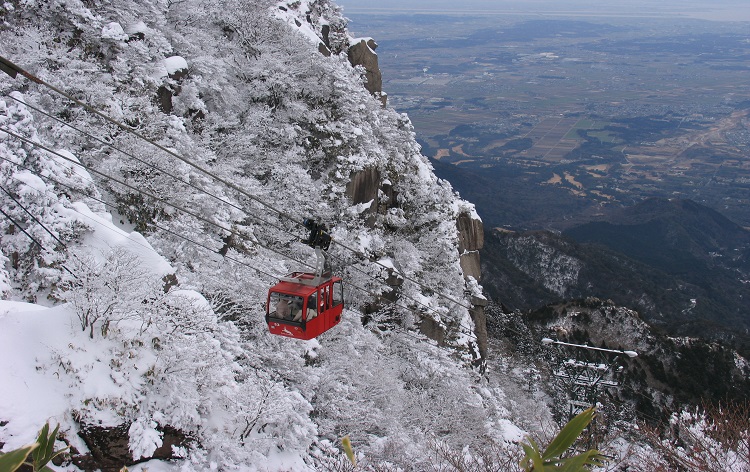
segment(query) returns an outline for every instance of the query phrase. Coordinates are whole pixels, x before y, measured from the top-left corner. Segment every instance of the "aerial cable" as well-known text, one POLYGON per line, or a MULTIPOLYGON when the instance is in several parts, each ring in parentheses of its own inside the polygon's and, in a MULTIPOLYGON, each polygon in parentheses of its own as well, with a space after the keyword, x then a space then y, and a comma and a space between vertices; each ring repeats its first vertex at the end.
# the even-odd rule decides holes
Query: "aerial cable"
MULTIPOLYGON (((100 143, 118 152, 168 176, 173 179, 215 199, 221 203, 241 211, 247 215, 246 209, 205 189, 201 188, 187 180, 179 177, 124 150, 69 123, 54 116, 38 107, 18 99, 8 94, 3 95, 57 122, 78 132, 83 135, 100 143)), ((288 233, 296 238, 297 236, 289 230, 264 219, 261 217, 253 214, 252 217, 264 224, 288 233)))
POLYGON ((42 244, 33 236, 24 229, 22 225, 17 222, 0 207, 0 213, 6 217, 14 226, 18 228, 35 244, 44 251, 47 251, 42 244))
MULTIPOLYGON (((0 159, 15 165, 20 168, 28 170, 43 179, 49 181, 80 194, 111 208, 116 209, 115 206, 101 199, 88 195, 83 191, 70 186, 50 177, 38 174, 31 169, 1 156, 0 159)), ((193 240, 155 223, 149 223, 153 226, 199 247, 213 254, 219 254, 217 251, 203 244, 193 240)), ((223 257, 235 262, 257 272, 265 275, 273 279, 278 279, 278 276, 271 274, 230 256, 223 255, 223 257)), ((2 187, 0 185, 0 190, 4 191, 15 202, 50 234, 54 238, 59 242, 64 245, 64 243, 52 233, 30 212, 25 208, 2 187)), ((360 291, 376 298, 381 295, 350 282, 346 284, 360 291)), ((400 305, 395 301, 389 303, 389 305, 404 309, 413 313, 424 319, 425 315, 407 306, 400 305)), ((35 242, 39 246, 44 249, 42 245, 4 212, 1 212, 8 218, 35 242)), ((436 313, 435 309, 403 293, 402 296, 436 313)), ((64 159, 65 157, 38 144, 39 147, 64 159)), ((283 254, 278 254, 284 257, 304 265, 304 262, 289 257, 283 254)), ((69 208, 84 217, 91 219, 86 215, 73 208, 69 208)), ((477 339, 472 333, 462 333, 465 335, 477 339)), ((367 275, 363 270, 355 266, 350 266, 367 275)), ((258 245, 274 252, 274 250, 258 243, 258 245)), ((211 222, 208 223, 223 229, 221 226, 211 222)), ((370 276, 374 280, 383 283, 380 279, 370 276)), ((1 127, 0 130, 15 135, 1 127)), ((102 173, 99 174, 106 178, 110 177, 102 173)), ((74 275, 67 267, 62 266, 69 272, 74 275)), ((467 329, 467 327, 459 323, 460 327, 467 329)), ((411 335, 405 329, 404 331, 407 335, 411 335)), ((154 252, 159 255, 153 248, 149 248, 154 252)), ((147 192, 139 192, 149 196, 147 192)), ((29 142, 34 145, 38 143, 29 142)), ((75 163, 75 161, 68 159, 70 161, 75 163)), ((101 225, 100 222, 94 222, 101 225)))
MULTIPOLYGON (((93 200, 113 209, 116 209, 116 206, 101 199, 88 195, 82 190, 63 183, 53 178, 36 174, 34 174, 43 179, 72 191, 76 192, 85 197, 93 200)), ((219 252, 203 244, 158 224, 154 223, 149 224, 153 226, 213 254, 219 254, 219 252)), ((279 275, 275 275, 253 266, 239 259, 226 255, 221 256, 240 265, 264 275, 272 279, 278 279, 279 275)), ((347 281, 347 285, 377 298, 377 294, 367 289, 361 287, 347 281)), ((389 302, 398 308, 402 308, 424 318, 424 315, 409 307, 400 305, 396 302, 389 302)), ((19 167, 33 172, 32 170, 22 165, 0 156, 0 160, 4 160, 19 167)), ((412 335, 409 331, 401 327, 395 327, 401 330, 408 336, 421 341, 422 339, 412 335)), ((135 242, 139 245, 154 252, 157 255, 161 255, 152 247, 135 242)), ((70 209, 87 219, 91 219, 89 216, 73 208, 70 209)), ((103 224, 95 220, 91 220, 95 223, 101 226, 103 224)), ((41 245, 29 235, 40 247, 41 245)), ((426 306, 427 310, 433 308, 426 306)), ((419 303, 416 299, 411 300, 419 303)), ((464 333, 470 336, 472 334, 464 333)))
MULTIPOLYGON (((470 311, 474 309, 471 305, 466 305, 450 296, 444 294, 408 276, 398 269, 397 273, 406 280, 416 284, 421 288, 427 290, 460 306, 470 311)), ((348 250, 362 258, 366 258, 366 255, 359 252, 355 249, 348 246, 334 239, 332 242, 348 250)), ((391 269, 393 268, 377 261, 371 261, 375 264, 386 269, 391 269)))
MULTIPOLYGON (((207 169, 146 137, 132 128, 112 118, 30 73, 1 56, 0 57, 0 69, 14 79, 19 73, 30 80, 46 87, 121 129, 145 141, 215 180, 224 184, 243 195, 271 210, 279 215, 304 226, 298 219, 283 211, 278 209, 249 193, 235 184, 219 176, 207 169)), ((405 275, 400 274, 407 280, 419 286, 468 310, 472 310, 472 307, 461 302, 452 297, 435 290, 405 275)), ((339 245, 355 254, 361 258, 367 257, 355 249, 336 241, 339 245)), ((382 267, 389 268, 376 260, 374 263, 382 267)))
MULTIPOLYGON (((118 209, 113 204, 87 194, 82 190, 73 187, 50 177, 36 174, 40 178, 48 181, 100 203, 115 210, 118 209)), ((148 223, 152 226, 175 236, 187 242, 197 246, 213 254, 221 254, 216 250, 156 223, 148 223)), ((226 255, 222 255, 222 257, 239 264, 273 279, 278 279, 279 276, 271 274, 261 269, 259 269, 239 259, 226 255)), ((33 170, 0 156, 0 159, 15 165, 19 167, 33 172, 33 170)), ((152 251, 157 255, 162 256, 153 247, 147 246, 136 241, 132 242, 152 251)), ((73 208, 67 208, 90 220, 89 216, 73 208)), ((99 221, 93 220, 95 224, 103 225, 99 221)))
MULTIPOLYGON (((376 298, 380 296, 373 291, 359 286, 351 282, 347 282, 346 285, 360 291, 365 294, 376 298)), ((424 318, 425 316, 412 308, 403 305, 399 305, 398 302, 393 301, 389 301, 386 306, 391 305, 397 308, 400 308, 415 314, 420 317, 424 318)), ((418 340, 423 341, 419 338, 410 334, 406 328, 400 327, 395 328, 402 330, 406 335, 418 340)))
MULTIPOLYGON (((150 168, 163 173, 173 179, 186 185, 219 201, 245 213, 245 209, 210 192, 197 186, 192 183, 172 174, 165 170, 111 144, 69 123, 54 116, 38 107, 18 99, 6 93, 5 96, 51 119, 80 133, 85 136, 121 153, 126 156, 140 162, 150 168)), ((251 217, 257 219, 262 223, 280 230, 295 237, 297 236, 288 230, 253 214, 251 217)), ((365 257, 354 249, 337 242, 342 247, 352 252, 361 258, 365 257)), ((407 280, 417 283, 423 289, 431 290, 430 288, 405 276, 399 271, 398 273, 407 280)), ((380 282, 383 282, 372 276, 363 270, 351 265, 358 271, 380 282)), ((443 297, 470 310, 472 309, 464 305, 448 296, 443 297)), ((428 309, 432 310, 432 308, 423 303, 413 299, 411 300, 421 305, 428 309)), ((377 261, 372 262, 387 269, 390 268, 377 261)), ((434 293, 442 296, 439 291, 434 293)))
POLYGON ((50 230, 34 215, 26 208, 7 190, 4 187, 0 186, 0 190, 6 194, 11 200, 27 214, 45 231, 65 249, 67 248, 64 242, 56 235, 50 230))
MULTIPOLYGON (((111 208, 116 209, 114 205, 103 200, 86 194, 84 191, 63 183, 51 177, 41 175, 34 173, 39 177, 44 180, 48 181, 72 191, 76 192, 85 197, 91 199, 111 208)), ((203 244, 155 223, 149 223, 153 226, 201 248, 213 254, 220 254, 215 250, 203 244)), ((266 276, 272 279, 278 279, 278 276, 257 268, 241 260, 224 254, 223 257, 266 276)), ((36 244, 41 248, 44 249, 41 243, 28 233, 0 208, 0 212, 8 218, 11 222, 17 226, 36 244)), ((347 285, 371 296, 378 297, 376 293, 348 281, 347 285)), ((400 305, 396 301, 388 303, 398 308, 404 309, 424 318, 423 314, 407 306, 400 305)), ((0 190, 4 191, 10 197, 44 228, 44 226, 29 211, 21 206, 4 188, 0 186, 0 190)), ((0 159, 32 172, 33 170, 9 159, 0 156, 0 159)), ((409 331, 401 327, 394 327, 401 330, 408 336, 421 341, 422 339, 412 335, 409 331)), ((92 219, 89 216, 73 208, 69 209, 88 219, 92 219)), ((159 255, 153 247, 148 246, 135 242, 143 247, 159 255)), ((405 295, 403 296, 417 303, 421 303, 414 299, 405 295)), ((99 221, 91 220, 97 224, 103 226, 99 221)), ((72 275, 74 275, 67 267, 63 266, 72 275)), ((433 310, 431 307, 424 305, 428 310, 433 310)), ((50 235, 56 238, 50 231, 50 235)), ((471 336, 469 332, 464 334, 471 336)))
MULTIPOLYGON (((426 310, 430 311, 440 316, 436 309, 402 292, 401 296, 421 306, 426 310)), ((360 268, 355 265, 349 265, 348 267, 353 269, 383 284, 388 285, 384 281, 368 273, 363 269, 360 268)), ((360 290, 376 298, 380 298, 382 295, 375 294, 375 293, 354 285, 350 282, 347 282, 347 285, 351 285, 360 290)), ((418 314, 421 318, 426 318, 424 315, 410 308, 402 307, 418 314)), ((461 328, 472 330, 459 322, 458 324, 461 328)), ((343 260, 342 258, 333 256, 334 259, 343 260)), ((395 290, 395 287, 388 286, 391 290, 395 290)))
MULTIPOLYGON (((65 249, 67 250, 67 245, 43 223, 25 207, 7 190, 0 185, 0 189, 20 208, 26 213, 46 232, 54 239, 65 249)), ((46 251, 44 247, 21 226, 14 222, 11 217, 3 212, 3 214, 17 226, 36 244, 44 251, 46 251)), ((76 278, 78 277, 69 269, 65 265, 61 264, 61 267, 76 278)))
MULTIPOLYGON (((170 202, 149 192, 145 191, 107 174, 97 170, 90 166, 79 162, 55 151, 48 147, 17 134, 0 125, 0 131, 7 133, 9 135, 48 152, 65 160, 119 184, 133 191, 146 196, 178 210, 203 222, 210 225, 221 229, 239 237, 241 239, 247 239, 243 235, 230 228, 224 226, 200 215, 179 205, 170 202)), ((267 249, 287 259, 291 259, 310 268, 314 267, 304 262, 294 259, 274 249, 264 246, 267 249)))
MULTIPOLYGON (((428 317, 416 310, 407 306, 399 305, 397 301, 389 301, 386 305, 392 305, 398 308, 401 308, 411 312, 419 317, 424 319, 428 317)), ((376 293, 371 290, 361 287, 349 281, 348 280, 346 285, 354 288, 377 299, 382 295, 376 293)), ((439 315, 435 309, 426 305, 411 297, 405 294, 401 294, 403 297, 423 306, 428 310, 433 312, 439 315)), ((472 333, 461 333, 469 337, 473 337, 476 341, 478 338, 472 333)), ((457 326, 468 330, 468 328, 459 322, 457 326)))
POLYGON ((278 209, 249 193, 237 185, 227 180, 171 150, 157 143, 130 127, 116 120, 101 112, 41 79, 28 72, 0 55, 0 70, 14 78, 19 73, 30 80, 46 87, 69 100, 88 111, 123 130, 147 142, 158 149, 172 156, 217 181, 222 183, 279 215, 299 223, 297 219, 283 211, 278 209))
MULTIPOLYGON (((37 240, 37 239, 24 229, 24 227, 17 222, 0 207, 0 213, 6 217, 14 226, 18 228, 35 244, 44 252, 51 252, 46 250, 42 243, 37 240)), ((63 264, 59 264, 63 269, 75 278, 77 278, 76 274, 73 272, 63 264)), ((49 232, 43 224, 39 223, 43 228, 49 232)), ((26 211, 27 211, 23 206, 19 204, 20 207, 26 211)))
MULTIPOLYGON (((51 178, 38 174, 36 174, 34 170, 0 156, 0 160, 3 160, 24 169, 28 170, 44 180, 47 180, 76 192, 84 196, 111 208, 117 210, 116 206, 105 201, 89 195, 79 189, 75 188, 51 178)), ((169 233, 188 242, 195 244, 213 253, 219 254, 217 251, 203 244, 193 241, 186 237, 156 223, 152 222, 148 224, 169 233)), ((222 255, 226 258, 275 279, 280 277, 269 274, 240 260, 230 257, 232 256, 222 255)), ((308 267, 313 267, 310 265, 281 253, 258 242, 256 244, 283 257, 283 258, 292 260, 308 267)), ((225 229, 216 223, 208 222, 208 223, 220 228, 225 229)), ((85 217, 85 215, 74 209, 70 209, 85 217)), ((156 251, 151 248, 157 255, 156 251)), ((92 180, 88 182, 94 183, 92 180)), ((244 236, 238 235, 242 238, 244 236)))

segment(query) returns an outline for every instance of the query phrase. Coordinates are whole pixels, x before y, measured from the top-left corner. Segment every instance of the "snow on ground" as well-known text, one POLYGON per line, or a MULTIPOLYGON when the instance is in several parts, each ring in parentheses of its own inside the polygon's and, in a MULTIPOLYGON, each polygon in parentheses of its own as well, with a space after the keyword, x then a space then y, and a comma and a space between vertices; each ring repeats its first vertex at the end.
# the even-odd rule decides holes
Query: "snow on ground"
MULTIPOLYGON (((116 248, 121 248, 137 257, 141 263, 143 268, 158 276, 162 276, 175 272, 171 266, 148 242, 139 232, 126 232, 115 225, 111 214, 107 212, 92 212, 87 205, 81 202, 76 202, 71 205, 73 216, 79 218, 88 225, 93 227, 93 231, 84 235, 82 246, 99 261, 103 260, 107 254, 116 248)), ((70 209, 60 208, 61 215, 70 209)))
MULTIPOLYGON (((85 335, 76 325, 77 319, 72 310, 65 306, 50 308, 18 302, 0 301, 0 358, 2 362, 0 370, 0 419, 9 422, 0 429, 0 442, 6 442, 3 450, 7 451, 34 442, 39 429, 49 420, 54 424, 63 423, 71 408, 78 407, 82 400, 77 393, 66 386, 54 375, 55 371, 44 368, 52 362, 52 353, 66 351, 73 340, 85 345, 87 354, 93 358, 102 357, 109 346, 107 343, 88 341, 85 335)), ((111 383, 111 379, 99 377, 107 373, 91 371, 87 380, 90 384, 102 384, 111 383)))

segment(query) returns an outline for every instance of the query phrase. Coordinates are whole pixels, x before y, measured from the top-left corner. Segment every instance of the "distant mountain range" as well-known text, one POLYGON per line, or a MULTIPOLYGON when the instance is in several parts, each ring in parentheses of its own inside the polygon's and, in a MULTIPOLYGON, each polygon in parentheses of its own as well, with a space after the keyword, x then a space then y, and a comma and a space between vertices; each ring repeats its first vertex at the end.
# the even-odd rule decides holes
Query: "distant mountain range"
POLYGON ((483 285, 491 297, 509 308, 528 310, 561 300, 594 296, 612 300, 617 304, 635 309, 651 324, 676 335, 691 335, 728 340, 746 349, 750 346, 750 232, 713 210, 692 201, 651 198, 631 207, 616 210, 600 220, 573 227, 560 234, 544 231, 521 232, 489 231, 483 252, 483 285))

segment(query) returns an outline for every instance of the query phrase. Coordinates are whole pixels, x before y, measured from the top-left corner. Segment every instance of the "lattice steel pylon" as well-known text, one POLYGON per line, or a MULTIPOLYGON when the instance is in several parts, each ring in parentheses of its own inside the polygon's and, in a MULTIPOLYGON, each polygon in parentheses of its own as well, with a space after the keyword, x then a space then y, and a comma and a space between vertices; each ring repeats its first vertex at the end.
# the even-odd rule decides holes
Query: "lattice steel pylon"
MULTIPOLYGON (((608 389, 612 389, 619 386, 616 376, 622 368, 617 365, 623 359, 637 357, 637 352, 629 350, 619 350, 599 348, 586 345, 567 343, 546 338, 542 338, 542 343, 548 347, 557 346, 562 347, 560 360, 552 372, 554 376, 565 389, 568 399, 568 420, 587 409, 599 405, 602 394, 608 389), (568 355, 562 355, 566 350, 568 355)), ((593 421, 590 428, 595 429, 597 424, 593 421)))

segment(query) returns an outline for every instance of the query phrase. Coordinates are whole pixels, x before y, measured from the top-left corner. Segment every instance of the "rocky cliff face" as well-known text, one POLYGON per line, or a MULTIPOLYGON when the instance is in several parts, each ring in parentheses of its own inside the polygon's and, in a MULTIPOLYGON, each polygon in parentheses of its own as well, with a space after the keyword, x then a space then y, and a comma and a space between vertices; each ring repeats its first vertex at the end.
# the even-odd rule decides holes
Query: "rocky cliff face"
POLYGON ((461 266, 465 276, 469 276, 474 277, 477 281, 481 280, 480 251, 484 245, 484 231, 482 222, 478 215, 465 212, 460 214, 457 220, 457 226, 459 234, 459 243, 458 250, 461 255, 461 266))
MULTIPOLYGON (((457 223, 460 259, 461 269, 470 286, 481 280, 480 250, 484 247, 484 231, 482 221, 475 212, 463 212, 458 215, 457 223)), ((486 298, 481 294, 481 290, 474 291, 470 299, 473 308, 471 314, 475 327, 478 347, 481 359, 486 359, 488 346, 485 308, 487 304, 486 298)))

